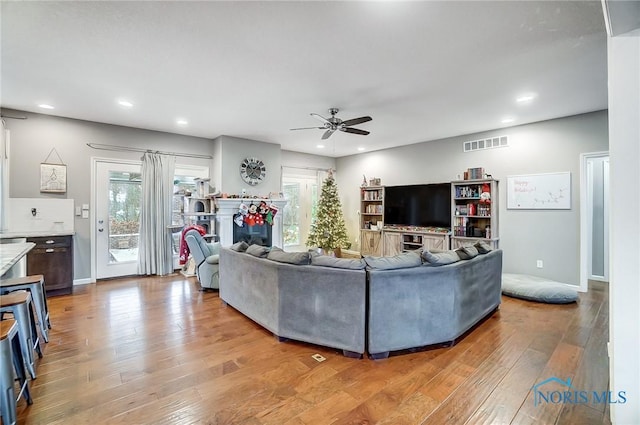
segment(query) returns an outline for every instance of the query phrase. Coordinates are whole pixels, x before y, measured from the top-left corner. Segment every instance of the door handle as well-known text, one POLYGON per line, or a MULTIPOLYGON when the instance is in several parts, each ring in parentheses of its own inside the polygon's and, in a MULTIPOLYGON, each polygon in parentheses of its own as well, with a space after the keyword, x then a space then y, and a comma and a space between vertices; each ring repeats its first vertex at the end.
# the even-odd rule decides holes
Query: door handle
POLYGON ((50 253, 56 251, 52 248, 48 248, 50 249, 46 249, 45 252, 50 253))

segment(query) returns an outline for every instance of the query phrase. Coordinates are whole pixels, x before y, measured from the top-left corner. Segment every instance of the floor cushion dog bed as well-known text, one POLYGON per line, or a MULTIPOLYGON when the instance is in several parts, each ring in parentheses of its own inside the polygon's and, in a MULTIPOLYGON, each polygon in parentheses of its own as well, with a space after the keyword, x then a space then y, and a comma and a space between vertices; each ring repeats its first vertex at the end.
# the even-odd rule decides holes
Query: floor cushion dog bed
POLYGON ((502 293, 508 296, 522 299, 532 301, 555 304, 566 304, 578 301, 578 292, 565 284, 547 279, 528 275, 504 273, 502 276, 502 293))

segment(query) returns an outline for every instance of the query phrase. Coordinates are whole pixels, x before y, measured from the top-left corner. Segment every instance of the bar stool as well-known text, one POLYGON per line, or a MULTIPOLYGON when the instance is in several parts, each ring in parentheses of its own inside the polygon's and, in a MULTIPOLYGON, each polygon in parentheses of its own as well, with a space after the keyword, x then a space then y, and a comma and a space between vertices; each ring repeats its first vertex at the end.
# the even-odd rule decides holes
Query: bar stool
POLYGON ((48 329, 51 329, 48 307, 45 289, 45 282, 43 274, 39 274, 23 277, 10 279, 0 280, 0 295, 17 290, 27 290, 31 292, 33 302, 35 306, 42 337, 45 343, 49 341, 48 334, 48 329))
POLYGON ((31 302, 31 296, 30 292, 21 290, 6 294, 0 297, 0 313, 12 313, 18 325, 18 334, 25 363, 32 379, 36 379, 35 364, 35 360, 33 354, 33 349, 37 352, 39 357, 42 358, 42 353, 35 325, 33 312, 31 302))
POLYGON ((2 320, 0 324, 0 410, 3 423, 12 425, 16 423, 16 404, 20 397, 24 397, 29 406, 33 403, 30 393, 22 356, 18 334, 18 326, 16 320, 2 320), (14 369, 20 384, 20 391, 18 395, 15 394, 14 381, 14 369))

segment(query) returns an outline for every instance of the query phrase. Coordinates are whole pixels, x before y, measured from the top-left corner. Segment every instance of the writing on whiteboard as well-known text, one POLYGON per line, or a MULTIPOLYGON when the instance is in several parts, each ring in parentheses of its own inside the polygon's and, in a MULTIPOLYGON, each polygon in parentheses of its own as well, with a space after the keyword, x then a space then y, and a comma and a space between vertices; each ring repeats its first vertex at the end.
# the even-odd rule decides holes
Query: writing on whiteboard
POLYGON ((507 186, 507 207, 510 209, 571 209, 570 196, 570 172, 562 173, 536 174, 532 175, 512 176, 508 177, 507 186))

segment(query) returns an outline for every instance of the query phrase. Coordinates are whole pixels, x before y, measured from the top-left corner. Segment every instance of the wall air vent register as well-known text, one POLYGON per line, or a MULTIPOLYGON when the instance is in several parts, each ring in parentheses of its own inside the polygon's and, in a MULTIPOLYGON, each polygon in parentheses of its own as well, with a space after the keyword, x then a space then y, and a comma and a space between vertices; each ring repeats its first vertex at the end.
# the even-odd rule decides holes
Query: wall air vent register
POLYGON ((482 150, 508 146, 508 135, 489 138, 463 142, 463 152, 469 152, 478 150, 482 150))

